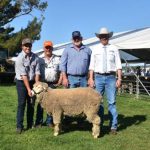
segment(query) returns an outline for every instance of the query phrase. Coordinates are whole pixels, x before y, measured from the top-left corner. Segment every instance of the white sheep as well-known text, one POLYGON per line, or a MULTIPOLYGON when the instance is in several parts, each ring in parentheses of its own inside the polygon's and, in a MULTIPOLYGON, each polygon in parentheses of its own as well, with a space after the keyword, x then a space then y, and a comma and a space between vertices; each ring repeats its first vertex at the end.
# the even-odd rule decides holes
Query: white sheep
POLYGON ((102 97, 101 97, 97 91, 91 88, 82 88, 62 89, 49 89, 47 84, 45 83, 39 82, 35 84, 34 84, 32 92, 37 96, 37 100, 46 111, 48 114, 52 114, 53 118, 54 126, 54 136, 57 136, 61 131, 61 120, 63 117, 63 115, 74 116, 79 115, 84 113, 87 118, 87 120, 93 124, 92 131, 92 135, 97 139, 100 133, 100 117, 98 116, 98 112, 102 97))

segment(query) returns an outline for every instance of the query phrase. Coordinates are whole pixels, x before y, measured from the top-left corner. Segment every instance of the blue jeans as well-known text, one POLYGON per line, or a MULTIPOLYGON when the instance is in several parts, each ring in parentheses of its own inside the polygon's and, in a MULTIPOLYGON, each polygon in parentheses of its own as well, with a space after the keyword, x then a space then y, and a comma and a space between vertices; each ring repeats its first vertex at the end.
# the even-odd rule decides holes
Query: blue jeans
MULTIPOLYGON (((116 80, 115 75, 102 75, 95 73, 95 80, 96 90, 103 96, 106 91, 106 95, 108 104, 108 110, 111 118, 110 119, 110 125, 111 129, 117 129, 118 119, 117 121, 118 114, 116 108, 116 80)), ((102 104, 100 107, 99 114, 100 118, 101 116, 102 122, 103 123, 104 112, 104 108, 102 104)))
MULTIPOLYGON (((21 80, 16 80, 16 84, 18 99, 17 115, 17 128, 23 129, 24 126, 23 125, 24 113, 26 104, 27 102, 27 128, 32 128, 33 123, 34 107, 34 100, 30 100, 32 99, 28 96, 28 93, 23 81, 21 80)), ((33 87, 33 83, 35 82, 29 82, 31 88, 33 87)))
POLYGON ((69 84, 69 88, 73 88, 82 87, 87 87, 87 77, 85 76, 78 76, 68 75, 69 84))
MULTIPOLYGON (((69 88, 85 87, 87 87, 87 77, 86 76, 82 76, 78 75, 80 76, 75 75, 77 76, 69 75, 68 76, 69 84, 69 88)), ((71 117, 67 116, 65 116, 65 122, 69 123, 70 121, 71 123, 71 117)), ((79 125, 80 123, 81 125, 82 120, 80 117, 78 120, 79 125)))
POLYGON ((49 125, 53 123, 53 119, 52 116, 47 114, 46 123, 46 125, 49 125))

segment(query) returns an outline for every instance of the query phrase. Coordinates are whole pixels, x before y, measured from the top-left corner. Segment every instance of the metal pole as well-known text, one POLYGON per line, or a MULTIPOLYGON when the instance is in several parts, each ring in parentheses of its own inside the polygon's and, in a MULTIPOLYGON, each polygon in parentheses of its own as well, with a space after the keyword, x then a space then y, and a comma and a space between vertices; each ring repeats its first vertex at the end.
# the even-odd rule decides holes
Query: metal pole
MULTIPOLYGON (((139 99, 139 92, 140 94, 139 89, 139 81, 136 77, 136 98, 139 99)), ((138 77, 139 79, 139 76, 138 77)))

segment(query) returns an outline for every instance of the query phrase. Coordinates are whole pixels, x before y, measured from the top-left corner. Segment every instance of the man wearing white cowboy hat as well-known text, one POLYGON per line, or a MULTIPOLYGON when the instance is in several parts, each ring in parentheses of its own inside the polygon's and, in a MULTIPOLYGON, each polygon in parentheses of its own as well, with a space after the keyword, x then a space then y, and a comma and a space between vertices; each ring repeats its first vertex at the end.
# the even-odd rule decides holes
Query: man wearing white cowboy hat
MULTIPOLYGON (((116 88, 121 86, 122 72, 122 68, 121 61, 118 49, 113 45, 109 44, 109 39, 112 37, 113 33, 114 32, 109 32, 107 28, 101 28, 99 33, 95 33, 95 35, 99 38, 100 42, 100 43, 97 48, 98 49, 93 49, 91 57, 90 68, 89 66, 90 73, 88 82, 89 86, 93 88, 95 86, 97 91, 103 96, 105 91, 108 103, 108 110, 111 117, 110 122, 110 126, 111 130, 110 133, 115 134, 117 133, 117 126, 118 122, 117 120, 118 114, 116 108, 116 88), (116 73, 117 75, 117 80, 116 77, 116 73), (94 81, 95 78, 95 83, 94 81)), ((103 122, 103 115, 104 109, 102 104, 100 107, 99 114, 101 118, 101 126, 103 122)))

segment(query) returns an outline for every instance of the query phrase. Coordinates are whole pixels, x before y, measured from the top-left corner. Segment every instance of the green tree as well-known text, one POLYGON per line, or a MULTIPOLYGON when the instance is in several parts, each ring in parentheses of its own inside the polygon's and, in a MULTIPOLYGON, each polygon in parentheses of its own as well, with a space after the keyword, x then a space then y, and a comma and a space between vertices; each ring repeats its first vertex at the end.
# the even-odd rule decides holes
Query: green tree
POLYGON ((20 51, 21 44, 20 46, 21 40, 25 37, 30 37, 33 41, 41 39, 40 38, 40 33, 43 20, 44 20, 43 13, 45 10, 47 6, 47 1, 41 2, 43 0, 0 0, 0 47, 4 48, 9 50, 9 54, 12 55, 20 51), (32 15, 33 10, 37 10, 41 12, 41 15, 39 19, 35 16, 34 16, 32 21, 29 21, 26 28, 23 28, 19 31, 15 33, 14 34, 14 30, 15 28, 10 26, 9 24, 15 19, 21 16, 26 15, 32 15))

